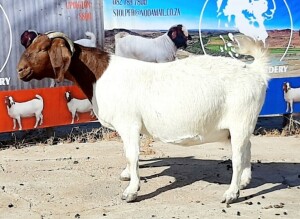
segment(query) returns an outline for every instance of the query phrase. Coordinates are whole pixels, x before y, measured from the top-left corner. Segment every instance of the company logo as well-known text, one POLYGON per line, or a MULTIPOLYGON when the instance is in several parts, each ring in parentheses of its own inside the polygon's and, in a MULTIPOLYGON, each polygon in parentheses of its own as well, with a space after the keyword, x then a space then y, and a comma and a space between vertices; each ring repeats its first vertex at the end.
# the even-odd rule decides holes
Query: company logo
POLYGON ((10 77, 6 77, 2 78, 0 76, 0 86, 8 86, 10 84, 10 80, 11 78, 10 77))
MULTIPOLYGON (((199 33, 201 46, 205 54, 210 53, 219 55, 224 54, 229 55, 234 58, 238 57, 230 41, 235 34, 243 34, 263 43, 263 45, 271 50, 272 57, 272 61, 271 65, 281 65, 285 64, 282 62, 288 51, 291 43, 293 32, 293 24, 291 12, 286 0, 245 0, 206 0, 200 15, 200 20, 199 33)), ((274 71, 278 70, 287 71, 287 68, 274 68, 274 71)))
MULTIPOLYGON (((8 61, 9 57, 11 53, 12 47, 12 32, 10 23, 7 15, 4 9, 0 3, 0 17, 5 19, 5 23, 7 24, 7 27, 1 27, 2 31, 4 30, 2 29, 8 28, 9 32, 9 36, 8 38, 9 42, 9 47, 8 51, 3 51, 3 50, 0 52, 8 53, 2 57, 5 57, 4 60, 0 60, 0 73, 2 72, 6 65, 8 61)), ((6 42, 1 42, 4 43, 8 43, 6 42)))

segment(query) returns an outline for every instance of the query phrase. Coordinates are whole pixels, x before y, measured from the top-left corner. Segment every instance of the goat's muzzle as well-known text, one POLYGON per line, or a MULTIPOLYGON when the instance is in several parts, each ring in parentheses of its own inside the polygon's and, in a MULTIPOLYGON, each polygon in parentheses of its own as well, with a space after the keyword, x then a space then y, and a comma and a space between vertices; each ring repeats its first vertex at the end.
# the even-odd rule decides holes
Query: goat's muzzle
POLYGON ((33 75, 33 71, 27 66, 19 66, 17 70, 18 72, 19 79, 23 80, 24 81, 29 81, 31 80, 33 75))

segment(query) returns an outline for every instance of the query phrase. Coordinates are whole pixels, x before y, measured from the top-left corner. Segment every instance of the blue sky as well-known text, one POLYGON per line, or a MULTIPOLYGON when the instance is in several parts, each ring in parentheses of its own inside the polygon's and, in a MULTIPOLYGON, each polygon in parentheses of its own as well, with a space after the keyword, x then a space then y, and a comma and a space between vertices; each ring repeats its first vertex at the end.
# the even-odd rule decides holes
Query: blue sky
MULTIPOLYGON (((122 5, 113 5, 113 0, 104 0, 104 17, 105 29, 119 28, 136 29, 167 29, 171 26, 178 23, 182 23, 189 29, 199 29, 199 22, 202 9, 205 3, 207 3, 202 18, 202 29, 214 29, 217 25, 217 21, 216 17, 217 13, 217 8, 216 4, 217 0, 184 0, 184 4, 182 0, 148 0, 146 6, 128 5, 124 5, 125 0, 121 0, 122 5), (116 16, 117 10, 121 10, 124 9, 135 9, 139 10, 160 9, 164 9, 164 13, 168 13, 173 10, 174 13, 177 9, 181 13, 174 16, 116 16)), ((273 19, 271 20, 265 21, 265 26, 269 29, 279 29, 290 28, 290 20, 287 8, 283 0, 276 0, 276 11, 273 19)), ((288 5, 292 15, 294 27, 294 29, 300 30, 300 5, 299 0, 286 0, 287 5, 288 5)), ((136 0, 132 0, 133 5, 136 0)))

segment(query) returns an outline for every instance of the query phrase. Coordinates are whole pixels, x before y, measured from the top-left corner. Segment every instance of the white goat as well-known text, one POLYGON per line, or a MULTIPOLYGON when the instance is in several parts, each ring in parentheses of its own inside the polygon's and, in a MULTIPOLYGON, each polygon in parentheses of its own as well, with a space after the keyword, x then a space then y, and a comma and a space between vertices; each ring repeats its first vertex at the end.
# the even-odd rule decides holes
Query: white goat
POLYGON ((192 56, 172 62, 162 63, 152 63, 111 55, 99 49, 81 48, 76 51, 77 45, 72 45, 72 41, 64 34, 59 32, 38 37, 32 46, 28 47, 21 57, 18 66, 18 73, 21 80, 28 81, 38 78, 52 77, 61 82, 65 77, 71 80, 75 80, 92 103, 94 111, 103 126, 116 130, 123 140, 127 166, 121 174, 121 179, 130 181, 129 185, 122 194, 122 198, 129 202, 136 200, 140 182, 138 169, 140 133, 147 134, 164 142, 185 145, 192 145, 218 141, 228 141, 229 135, 232 146, 232 165, 233 173, 230 187, 224 194, 223 201, 230 203, 238 198, 240 189, 248 185, 251 178, 251 149, 250 137, 255 127, 260 110, 264 101, 269 75, 267 69, 267 60, 266 55, 257 42, 241 36, 236 39, 242 47, 247 47, 242 51, 248 51, 255 59, 253 63, 247 64, 235 59, 222 57, 215 57, 206 55, 192 56), (56 60, 55 64, 56 68, 49 68, 51 61, 51 57, 56 57, 56 53, 39 54, 40 48, 50 49, 54 51, 68 50, 60 60, 56 60))
POLYGON ((85 35, 89 38, 88 39, 84 38, 85 39, 80 39, 73 42, 83 46, 88 47, 95 47, 93 48, 97 47, 96 44, 96 38, 94 33, 87 31, 86 33, 85 31, 85 35))
POLYGON ((19 130, 22 130, 21 118, 27 117, 31 117, 35 116, 36 120, 34 127, 35 128, 37 128, 39 122, 39 125, 42 125, 43 121, 43 117, 42 113, 43 107, 43 98, 39 95, 35 95, 36 98, 33 99, 25 102, 15 102, 12 96, 7 96, 5 100, 7 107, 8 114, 13 120, 13 129, 17 128, 16 127, 16 122, 17 120, 19 126, 19 130))
POLYGON ((288 113, 290 110, 290 113, 293 113, 293 103, 296 102, 300 102, 300 87, 298 88, 293 88, 291 87, 289 82, 285 82, 283 85, 284 95, 284 100, 286 101, 287 105, 286 112, 288 113))
POLYGON ((93 118, 94 116, 93 110, 91 102, 87 99, 77 99, 73 97, 72 96, 69 90, 65 94, 66 99, 68 108, 71 113, 72 118, 71 125, 72 123, 73 125, 75 116, 76 116, 78 122, 79 118, 78 112, 79 113, 83 113, 90 112, 90 114, 93 118))
POLYGON ((175 25, 170 28, 168 32, 156 38, 152 39, 146 38, 139 36, 131 35, 125 32, 121 32, 115 35, 115 54, 119 56, 136 59, 149 62, 156 62, 158 63, 163 62, 167 62, 175 60, 176 56, 176 52, 178 48, 187 46, 187 41, 190 37, 187 30, 184 26, 180 25, 175 25))
POLYGON ((233 175, 230 187, 224 194, 224 201, 230 203, 239 196, 239 189, 246 187, 251 179, 250 149, 251 144, 249 139, 254 129, 262 105, 264 101, 268 77, 264 65, 259 54, 255 54, 257 59, 252 65, 247 65, 239 61, 229 58, 206 56, 192 56, 188 58, 168 63, 154 64, 112 56, 108 66, 103 75, 94 85, 94 95, 92 101, 96 115, 102 125, 118 131, 124 143, 125 153, 128 163, 126 168, 121 175, 121 179, 130 179, 129 185, 123 193, 122 198, 131 201, 136 199, 139 186, 138 164, 139 150, 139 134, 144 133, 164 142, 185 145, 193 145, 217 141, 226 141, 231 136, 232 151, 233 175))

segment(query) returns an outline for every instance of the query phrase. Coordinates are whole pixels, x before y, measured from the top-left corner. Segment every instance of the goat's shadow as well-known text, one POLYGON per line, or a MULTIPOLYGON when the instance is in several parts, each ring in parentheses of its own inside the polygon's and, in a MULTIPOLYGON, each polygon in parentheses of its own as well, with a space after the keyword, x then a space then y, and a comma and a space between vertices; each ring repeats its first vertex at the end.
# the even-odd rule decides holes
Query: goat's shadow
MULTIPOLYGON (((145 160, 140 160, 140 168, 167 167, 168 168, 159 173, 148 176, 142 176, 141 180, 147 181, 157 177, 166 176, 173 177, 175 180, 169 184, 159 188, 148 194, 138 196, 137 202, 152 198, 160 194, 173 189, 181 188, 201 180, 209 183, 220 184, 230 184, 232 173, 231 160, 210 160, 196 159, 193 157, 177 157, 175 158, 161 158, 145 160)), ((300 186, 300 163, 271 162, 267 163, 263 163, 259 162, 252 163, 252 178, 251 183, 245 188, 255 188, 268 183, 275 184, 271 188, 262 190, 246 198, 249 198, 266 194, 274 191, 292 187, 300 186)), ((236 202, 244 201, 246 197, 240 197, 236 202)))

